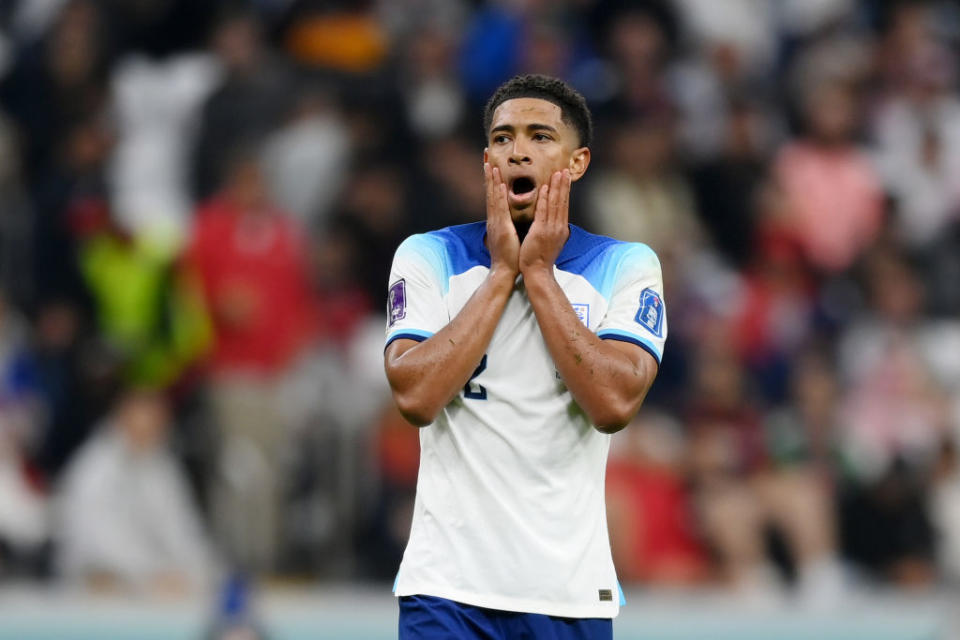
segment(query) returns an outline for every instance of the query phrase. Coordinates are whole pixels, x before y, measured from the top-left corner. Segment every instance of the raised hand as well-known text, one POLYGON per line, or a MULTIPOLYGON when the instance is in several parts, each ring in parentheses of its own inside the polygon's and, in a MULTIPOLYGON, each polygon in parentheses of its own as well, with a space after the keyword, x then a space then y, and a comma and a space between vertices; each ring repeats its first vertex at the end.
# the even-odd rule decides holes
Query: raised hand
POLYGON ((491 271, 501 270, 515 277, 519 271, 518 262, 520 247, 519 239, 509 211, 507 187, 503 180, 499 169, 484 162, 484 171, 486 188, 487 234, 487 247, 491 256, 491 271))
POLYGON ((569 169, 553 173, 549 185, 541 185, 535 208, 534 220, 520 248, 518 263, 520 271, 525 274, 540 269, 545 269, 552 273, 553 266, 569 235, 568 219, 569 215, 569 198, 571 179, 569 169))

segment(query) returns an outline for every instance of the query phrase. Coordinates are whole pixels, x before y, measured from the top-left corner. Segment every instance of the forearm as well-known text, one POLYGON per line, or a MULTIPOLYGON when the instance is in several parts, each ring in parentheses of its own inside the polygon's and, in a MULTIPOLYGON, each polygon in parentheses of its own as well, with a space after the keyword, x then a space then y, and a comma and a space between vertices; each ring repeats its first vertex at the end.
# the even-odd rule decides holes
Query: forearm
POLYGON ((655 363, 646 359, 638 362, 616 346, 599 338, 581 322, 551 271, 543 269, 524 273, 524 281, 529 298, 548 349, 560 375, 574 398, 598 429, 605 432, 614 432, 626 425, 637 412, 657 372, 655 363))
POLYGON ((467 302, 460 312, 442 329, 428 339, 405 349, 389 347, 385 366, 388 380, 397 406, 408 421, 419 426, 429 424, 466 384, 481 360, 489 344, 514 285, 514 274, 506 270, 493 269, 467 302))

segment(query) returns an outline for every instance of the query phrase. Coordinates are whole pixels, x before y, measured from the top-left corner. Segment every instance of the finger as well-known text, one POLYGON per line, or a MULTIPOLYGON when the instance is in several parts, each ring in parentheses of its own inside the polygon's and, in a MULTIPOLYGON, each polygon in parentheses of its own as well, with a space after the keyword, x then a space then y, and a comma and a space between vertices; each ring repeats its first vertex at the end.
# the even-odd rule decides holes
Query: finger
POLYGON ((569 169, 564 169, 562 179, 560 191, 560 222, 565 225, 568 223, 569 215, 569 199, 572 181, 569 169))
POLYGON ((496 195, 496 214, 500 219, 509 218, 509 211, 507 195, 507 187, 503 181, 499 168, 493 167, 493 182, 496 195))
POLYGON ((534 218, 535 221, 539 220, 543 222, 547 220, 549 214, 548 210, 549 206, 549 193, 550 191, 548 185, 545 184, 540 187, 535 207, 534 218))
POLYGON ((489 208, 493 201, 494 192, 493 191, 493 180, 490 163, 485 162, 483 166, 484 174, 486 197, 487 206, 489 208))
POLYGON ((562 196, 561 189, 562 175, 560 171, 552 173, 550 184, 549 211, 549 221, 552 223, 559 221, 559 203, 562 196))
POLYGON ((499 201, 498 214, 502 222, 512 230, 513 226, 508 203, 508 190, 506 184, 501 182, 499 186, 499 201))
POLYGON ((489 176, 488 183, 488 192, 489 196, 488 205, 488 218, 498 218, 500 207, 500 191, 497 180, 498 172, 497 168, 492 167, 488 164, 488 172, 489 176))

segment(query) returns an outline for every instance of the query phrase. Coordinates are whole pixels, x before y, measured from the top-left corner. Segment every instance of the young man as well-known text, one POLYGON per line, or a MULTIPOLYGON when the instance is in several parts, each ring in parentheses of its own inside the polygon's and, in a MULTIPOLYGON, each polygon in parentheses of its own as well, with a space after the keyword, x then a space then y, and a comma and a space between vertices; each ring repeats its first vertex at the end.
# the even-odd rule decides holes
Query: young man
POLYGON ((408 238, 397 250, 390 278, 385 368, 397 406, 409 422, 421 427, 421 459, 412 529, 394 590, 400 598, 400 638, 610 638, 621 598, 610 553, 604 506, 604 474, 610 434, 624 427, 636 413, 656 375, 667 330, 659 262, 649 247, 590 234, 568 223, 569 186, 583 176, 590 163, 591 118, 583 97, 561 81, 543 76, 520 76, 499 87, 485 108, 487 147, 484 152, 487 222, 456 226, 408 238))

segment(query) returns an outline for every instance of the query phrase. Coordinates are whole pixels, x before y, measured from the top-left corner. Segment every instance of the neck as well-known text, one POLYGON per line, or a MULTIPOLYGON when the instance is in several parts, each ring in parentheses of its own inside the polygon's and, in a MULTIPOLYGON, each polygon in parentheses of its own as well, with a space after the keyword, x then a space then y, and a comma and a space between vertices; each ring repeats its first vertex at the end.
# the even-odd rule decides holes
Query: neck
POLYGON ((520 242, 522 243, 529 230, 532 223, 528 221, 514 221, 514 225, 516 229, 520 242))

